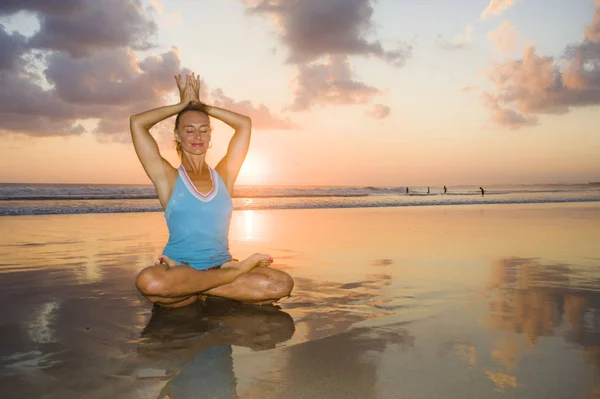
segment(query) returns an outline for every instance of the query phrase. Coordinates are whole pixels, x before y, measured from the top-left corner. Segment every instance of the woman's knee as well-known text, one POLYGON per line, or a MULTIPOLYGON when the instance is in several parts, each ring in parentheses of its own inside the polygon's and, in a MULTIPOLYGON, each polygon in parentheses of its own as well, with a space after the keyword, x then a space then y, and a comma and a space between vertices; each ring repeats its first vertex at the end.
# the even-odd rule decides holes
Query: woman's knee
POLYGON ((163 265, 153 265, 155 266, 150 266, 142 270, 138 275, 136 279, 136 287, 144 296, 163 296, 167 294, 168 288, 165 279, 165 269, 163 265))
POLYGON ((270 273, 266 288, 268 292, 267 295, 271 298, 281 298, 289 296, 294 286, 294 281, 290 275, 282 271, 272 269, 272 273, 270 273))

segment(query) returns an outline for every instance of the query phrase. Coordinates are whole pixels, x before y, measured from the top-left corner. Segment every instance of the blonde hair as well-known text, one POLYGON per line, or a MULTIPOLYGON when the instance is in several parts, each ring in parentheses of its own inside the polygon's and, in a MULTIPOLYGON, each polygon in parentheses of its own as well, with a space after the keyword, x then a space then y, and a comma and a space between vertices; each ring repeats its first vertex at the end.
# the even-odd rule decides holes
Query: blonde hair
POLYGON ((175 138, 174 143, 175 148, 180 160, 183 160, 183 151, 181 142, 175 138))

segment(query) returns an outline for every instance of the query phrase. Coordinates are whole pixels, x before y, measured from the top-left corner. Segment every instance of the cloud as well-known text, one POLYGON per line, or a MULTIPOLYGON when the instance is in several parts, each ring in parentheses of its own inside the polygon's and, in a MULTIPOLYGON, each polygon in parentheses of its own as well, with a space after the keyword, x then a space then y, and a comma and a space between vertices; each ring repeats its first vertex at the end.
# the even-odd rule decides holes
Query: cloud
POLYGON ((4 25, 0 24, 0 70, 11 69, 15 67, 18 59, 27 51, 27 41, 26 37, 17 32, 10 34, 6 31, 4 25))
MULTIPOLYGON (((28 0, 19 2, 0 2, 0 15, 8 15, 21 11, 33 12, 40 21, 40 30, 29 39, 18 32, 9 33, 0 24, 0 133, 36 136, 66 136, 85 132, 82 121, 98 122, 93 132, 100 138, 105 137, 118 141, 129 136, 128 122, 130 115, 163 105, 167 97, 177 92, 173 74, 191 72, 182 67, 178 50, 173 48, 161 54, 152 54, 140 59, 134 49, 145 48, 155 29, 152 6, 143 7, 138 0, 116 1, 69 0, 45 1, 28 0)), ((259 116, 258 120, 273 125, 278 121, 280 129, 287 122, 271 114, 268 108, 261 106, 251 109, 259 116)), ((247 104, 224 97, 220 99, 239 106, 247 104)))
POLYGON ((533 47, 528 47, 522 59, 494 65, 488 77, 495 84, 497 95, 491 97, 484 103, 497 115, 500 110, 510 110, 510 117, 495 118, 495 122, 501 125, 528 125, 537 115, 567 113, 572 107, 593 106, 600 105, 600 70, 597 66, 600 58, 596 58, 596 67, 585 68, 586 62, 582 56, 575 57, 562 72, 555 63, 553 57, 545 57, 537 55, 533 47))
MULTIPOLYGON (((14 72, 10 79, 0 80, 0 130, 19 132, 35 135, 65 135, 84 132, 75 122, 82 119, 98 119, 98 124, 93 133, 105 135, 127 135, 129 130, 129 116, 162 105, 164 97, 176 90, 173 75, 179 72, 185 74, 191 71, 182 68, 176 48, 159 55, 151 55, 139 61, 135 52, 125 49, 101 50, 88 58, 70 58, 66 53, 53 53, 47 59, 46 79, 53 85, 52 89, 44 90, 27 78, 18 78, 14 72)), ((214 105, 224 107, 253 117, 254 127, 258 129, 289 129, 293 127, 291 121, 274 116, 265 105, 254 106, 248 101, 237 101, 224 95, 221 89, 216 88, 212 94, 214 105)), ((205 89, 202 97, 207 98, 205 89)))
POLYGON ((20 1, 12 0, 0 2, 0 15, 9 15, 23 11, 24 11, 54 15, 68 15, 76 12, 85 7, 88 0, 54 0, 50 1, 46 0, 22 0, 20 1))
POLYGON ((134 54, 117 49, 104 51, 85 59, 70 58, 63 53, 52 53, 46 59, 47 65, 45 75, 52 88, 45 88, 30 75, 25 74, 19 69, 0 72, 0 130, 36 135, 65 135, 83 132, 76 124, 77 120, 100 119, 99 132, 108 134, 129 132, 127 121, 130 115, 160 105, 164 96, 172 91, 174 87, 172 70, 181 70, 178 56, 173 49, 160 56, 150 56, 139 62, 134 54), (112 68, 108 67, 113 62, 112 68), (119 129, 113 128, 118 125, 119 129))
POLYGON ((269 129, 278 130, 294 129, 294 124, 288 119, 278 117, 272 114, 270 110, 263 104, 255 106, 249 101, 236 101, 231 98, 226 96, 221 89, 216 89, 212 91, 212 96, 215 107, 216 106, 232 110, 241 114, 249 116, 252 120, 253 129, 271 130, 269 129))
POLYGON ((485 19, 492 16, 496 16, 501 14, 513 5, 514 0, 490 0, 490 2, 486 8, 481 14, 481 18, 485 19))
POLYGON ((380 41, 371 37, 376 33, 373 18, 375 0, 242 0, 246 5, 249 14, 266 16, 272 20, 278 28, 281 42, 288 52, 287 62, 297 66, 295 81, 294 103, 288 109, 299 111, 307 110, 316 105, 340 105, 369 103, 379 90, 354 78, 349 56, 376 57, 396 67, 403 67, 411 56, 412 46, 398 41, 392 49, 385 49, 380 41))
POLYGON ((45 90, 37 83, 36 83, 31 75, 20 73, 20 71, 0 71, 0 113, 5 114, 12 114, 16 119, 29 118, 36 116, 48 118, 55 120, 70 119, 77 119, 77 113, 75 110, 75 106, 71 106, 58 99, 54 89, 45 90))
POLYGON ((453 50, 465 48, 469 44, 472 42, 472 38, 473 26, 465 26, 465 33, 461 34, 455 36, 453 42, 448 42, 441 38, 441 36, 438 36, 438 43, 441 48, 447 50, 453 50))
POLYGON ((563 72, 556 66, 552 57, 537 56, 533 47, 528 47, 522 59, 493 65, 491 72, 488 77, 496 86, 497 90, 500 94, 498 98, 501 103, 514 104, 519 111, 524 114, 557 113, 566 113, 570 107, 577 106, 592 105, 598 102, 600 98, 593 95, 599 88, 586 84, 573 84, 578 80, 585 80, 583 69, 577 66, 582 63, 574 60, 563 72))
POLYGON ((388 106, 381 104, 375 104, 371 109, 366 112, 367 115, 373 118, 378 119, 383 119, 387 118, 390 114, 392 109, 388 106))
POLYGON ((519 38, 519 36, 516 30, 516 24, 513 23, 507 20, 504 20, 499 28, 495 30, 488 32, 487 35, 488 40, 493 44, 495 51, 505 54, 515 51, 519 38))
POLYGON ((83 132, 83 128, 77 123, 78 117, 77 107, 63 102, 57 98, 53 89, 43 90, 36 80, 36 76, 18 68, 14 70, 0 70, 0 133, 19 133, 34 136, 53 136, 79 134, 83 132))
POLYGON ((281 30, 281 40, 289 51, 288 61, 292 63, 301 64, 312 62, 324 56, 333 55, 365 55, 376 56, 396 66, 402 66, 410 56, 411 47, 407 45, 401 45, 391 51, 385 50, 379 40, 368 40, 367 36, 374 32, 372 0, 301 0, 261 0, 253 5, 248 5, 248 12, 252 14, 261 14, 273 17, 281 30))
POLYGON ((537 55, 535 47, 529 45, 521 59, 492 64, 487 76, 495 87, 494 92, 481 91, 481 95, 485 106, 492 112, 492 120, 499 125, 514 128, 535 124, 541 114, 564 114, 577 107, 600 106, 600 38, 596 34, 600 29, 600 0, 591 24, 585 28, 582 41, 567 47, 561 64, 567 63, 562 69, 553 57, 537 55))
POLYGON ((68 52, 71 56, 80 57, 92 54, 95 50, 112 48, 127 47, 146 50, 154 46, 150 39, 157 33, 157 26, 152 17, 154 10, 153 6, 143 6, 140 0, 105 0, 101 1, 91 0, 26 0, 22 1, 8 1, 0 2, 0 15, 11 15, 23 11, 33 13, 38 19, 40 26, 38 31, 27 41, 28 47, 43 50, 55 50, 68 52))
POLYGON ((30 40, 30 47, 65 51, 75 57, 81 57, 89 55, 96 49, 116 48, 126 46, 136 49, 146 50, 153 46, 150 40, 152 36, 156 34, 157 26, 151 17, 151 9, 142 6, 139 0, 112 0, 94 1, 88 0, 84 6, 69 14, 37 13, 41 27, 30 40))
POLYGON ((347 57, 343 56, 330 56, 325 63, 314 63, 299 65, 297 71, 294 104, 289 108, 294 111, 303 111, 309 109, 316 104, 325 105, 344 105, 369 103, 376 95, 381 94, 379 90, 364 83, 353 79, 354 72, 347 57))
POLYGON ((537 118, 522 114, 512 109, 503 107, 500 100, 496 97, 487 92, 483 92, 482 95, 484 101, 484 105, 491 111, 491 121, 497 125, 509 128, 515 130, 523 127, 536 125, 538 122, 537 118))
POLYGON ((45 137, 58 136, 65 136, 78 135, 84 133, 85 129, 80 124, 63 120, 58 120, 42 116, 36 115, 29 116, 25 118, 14 115, 9 115, 0 113, 0 135, 20 133, 30 136, 41 136, 45 137))
POLYGON ((181 69, 179 57, 175 50, 171 50, 159 56, 152 55, 140 61, 135 53, 127 49, 119 49, 98 51, 92 56, 84 58, 72 58, 64 53, 53 53, 48 58, 48 67, 46 71, 46 76, 49 82, 55 85, 57 94, 60 99, 67 102, 89 105, 105 105, 120 106, 144 101, 158 94, 164 94, 172 90, 174 86, 173 74, 181 69))
POLYGON ((598 43, 600 42, 600 0, 596 0, 596 3, 598 3, 599 7, 596 8, 592 24, 587 27, 584 31, 584 40, 598 43))
POLYGON ((150 0, 150 7, 155 10, 158 14, 162 14, 164 10, 164 5, 157 0, 150 0))
POLYGON ((150 0, 150 8, 158 14, 158 18, 157 22, 161 29, 168 29, 172 28, 181 24, 181 15, 177 12, 173 12, 166 14, 164 12, 164 4, 163 4, 157 0, 150 0))

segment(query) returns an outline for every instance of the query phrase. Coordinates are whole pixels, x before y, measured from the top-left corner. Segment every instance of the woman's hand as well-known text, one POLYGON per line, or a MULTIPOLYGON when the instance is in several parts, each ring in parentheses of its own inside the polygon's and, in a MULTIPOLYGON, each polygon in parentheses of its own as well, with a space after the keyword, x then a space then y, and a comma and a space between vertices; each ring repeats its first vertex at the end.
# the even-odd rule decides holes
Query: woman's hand
POLYGON ((193 72, 191 76, 191 81, 190 83, 192 88, 195 95, 196 101, 200 102, 200 76, 198 75, 197 74, 195 78, 193 72))
POLYGON ((187 104, 191 102, 199 102, 199 97, 200 77, 195 78, 193 73, 190 75, 186 75, 184 83, 182 76, 180 75, 175 75, 175 79, 179 90, 181 104, 187 104))

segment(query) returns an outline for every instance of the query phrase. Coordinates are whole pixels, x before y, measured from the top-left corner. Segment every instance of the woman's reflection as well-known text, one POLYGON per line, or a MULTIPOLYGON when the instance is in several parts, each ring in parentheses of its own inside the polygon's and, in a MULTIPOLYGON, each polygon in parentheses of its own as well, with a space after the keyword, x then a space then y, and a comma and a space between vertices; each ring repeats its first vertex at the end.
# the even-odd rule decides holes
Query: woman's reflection
POLYGON ((159 398, 236 398, 236 380, 233 369, 232 345, 246 347, 255 350, 273 349, 278 343, 285 342, 291 338, 295 330, 294 322, 291 316, 278 307, 249 305, 228 301, 210 300, 206 303, 175 309, 155 308, 148 323, 142 332, 138 353, 144 364, 153 366, 138 371, 138 378, 165 378, 170 380, 160 393, 159 398))

